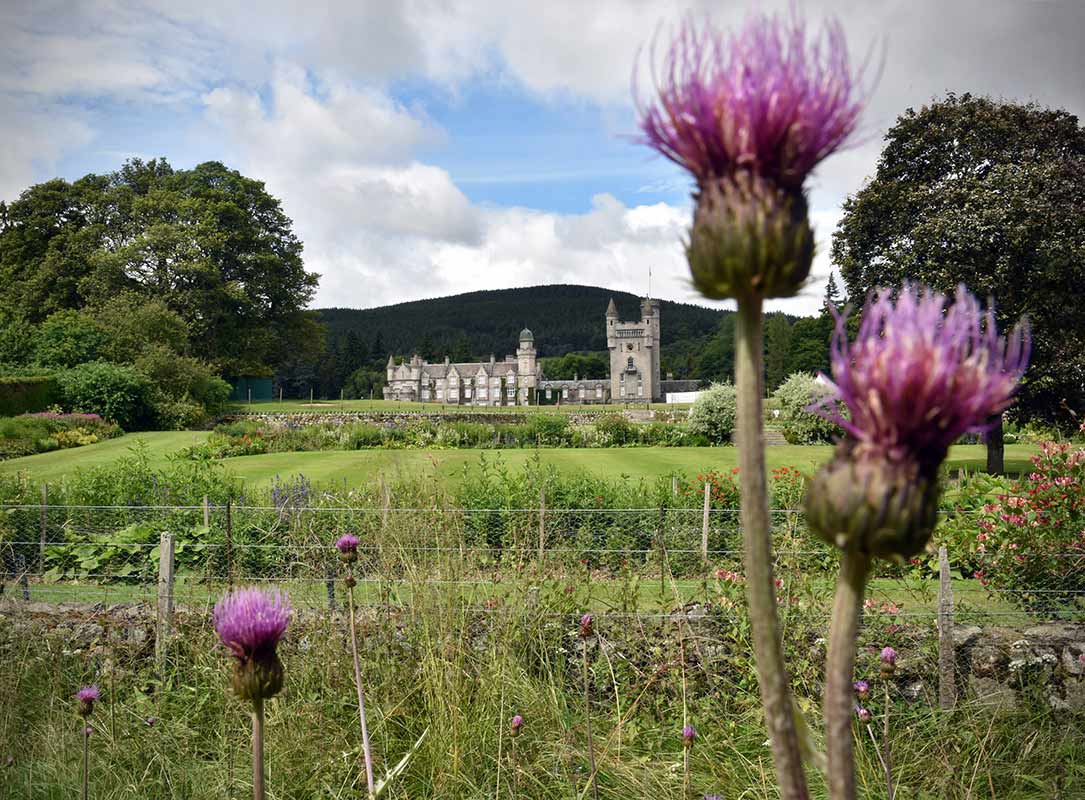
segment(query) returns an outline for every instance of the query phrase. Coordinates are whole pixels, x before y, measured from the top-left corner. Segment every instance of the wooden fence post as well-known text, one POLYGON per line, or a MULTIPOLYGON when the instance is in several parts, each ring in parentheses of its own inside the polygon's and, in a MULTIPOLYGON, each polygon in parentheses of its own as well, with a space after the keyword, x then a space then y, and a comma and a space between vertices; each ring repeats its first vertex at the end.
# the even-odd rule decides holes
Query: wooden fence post
POLYGON ((538 563, 541 570, 544 558, 545 542, 545 515, 546 511, 545 488, 540 489, 539 512, 538 543, 538 563))
POLYGON ((676 475, 672 475, 672 496, 678 496, 678 480, 676 475))
POLYGON ((208 495, 204 494, 202 501, 203 521, 204 527, 210 529, 210 508, 208 495))
POLYGON ((941 709, 947 710, 954 707, 956 698, 955 673, 954 624, 954 610, 950 569, 946 546, 939 546, 939 574, 940 580, 938 602, 939 666, 939 705, 941 709))
POLYGON ((155 647, 156 661, 159 671, 163 668, 167 652, 167 644, 171 629, 173 609, 174 569, 174 539, 172 534, 163 531, 160 538, 158 587, 157 592, 157 622, 155 647))
POLYGON ((45 573, 45 553, 47 537, 47 523, 48 491, 47 484, 43 483, 41 487, 41 502, 40 521, 39 548, 38 571, 39 575, 45 573))
POLYGON ((228 588, 232 590, 233 586, 233 573, 232 534, 232 501, 228 499, 225 508, 225 551, 228 588))
POLYGON ((711 499, 710 488, 710 483, 706 482, 704 488, 703 511, 702 534, 702 556, 705 563, 707 564, 709 560, 709 538, 710 516, 710 503, 711 499))

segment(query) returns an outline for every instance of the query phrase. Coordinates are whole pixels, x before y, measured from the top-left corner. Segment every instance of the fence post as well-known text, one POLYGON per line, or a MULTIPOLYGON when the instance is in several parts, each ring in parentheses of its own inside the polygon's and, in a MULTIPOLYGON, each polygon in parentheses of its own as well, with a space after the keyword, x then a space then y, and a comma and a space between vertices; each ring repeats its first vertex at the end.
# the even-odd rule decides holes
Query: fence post
POLYGON ((174 539, 172 533, 164 532, 160 536, 158 585, 157 590, 157 625, 155 647, 156 661, 159 671, 164 666, 167 650, 167 643, 171 628, 173 609, 174 555, 174 539))
POLYGON ((210 508, 208 495, 204 494, 202 501, 203 521, 204 527, 210 529, 210 508))
POLYGON ((48 491, 47 484, 43 483, 41 487, 40 535, 39 544, 38 573, 43 574, 45 570, 45 553, 47 537, 47 521, 48 491))
POLYGON ((228 588, 232 591, 233 585, 233 566, 232 543, 232 500, 228 499, 225 508, 225 546, 226 564, 228 588))
POLYGON ((660 584, 661 596, 665 594, 666 547, 665 546, 665 506, 661 505, 659 511, 658 535, 660 555, 660 584))
POLYGON ((541 570, 544 558, 545 540, 545 515, 546 511, 545 496, 545 488, 540 488, 539 513, 538 544, 538 562, 541 570))
POLYGON ((672 475, 672 496, 678 496, 678 480, 676 475, 672 475))
POLYGON ((709 543, 710 509, 710 502, 711 498, 710 489, 710 483, 706 482, 704 488, 703 511, 702 534, 702 556, 705 563, 707 564, 709 560, 709 553, 708 555, 709 543))
POLYGON ((945 711, 954 707, 956 698, 955 675, 954 621, 953 599, 950 569, 946 546, 939 546, 939 574, 940 580, 938 602, 939 666, 939 707, 945 711))

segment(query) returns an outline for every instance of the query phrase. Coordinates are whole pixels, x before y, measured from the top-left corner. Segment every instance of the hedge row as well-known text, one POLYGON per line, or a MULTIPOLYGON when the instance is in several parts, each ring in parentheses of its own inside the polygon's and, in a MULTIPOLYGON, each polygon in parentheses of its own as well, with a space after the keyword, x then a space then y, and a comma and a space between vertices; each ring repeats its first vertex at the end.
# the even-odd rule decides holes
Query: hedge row
POLYGON ((59 386, 56 378, 52 376, 15 376, 13 377, 0 377, 0 416, 16 416, 20 414, 42 411, 59 402, 60 396, 59 386))

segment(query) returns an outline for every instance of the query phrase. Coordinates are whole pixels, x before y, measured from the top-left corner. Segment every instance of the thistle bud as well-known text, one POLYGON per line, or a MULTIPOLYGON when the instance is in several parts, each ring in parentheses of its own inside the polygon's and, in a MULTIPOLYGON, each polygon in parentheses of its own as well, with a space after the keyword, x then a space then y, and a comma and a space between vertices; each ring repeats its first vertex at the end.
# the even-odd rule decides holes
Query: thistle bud
POLYGON ((593 635, 593 619, 590 613, 585 613, 580 620, 578 633, 581 638, 587 638, 593 635))
POLYGON ((784 191, 756 174, 740 173, 707 183, 699 192, 687 252, 694 286, 707 298, 724 299, 754 295, 765 298, 794 296, 808 276, 814 256, 814 239, 807 215, 807 204, 802 191, 784 191))
POLYGON ((897 652, 891 647, 887 646, 880 652, 880 676, 883 680, 887 680, 892 677, 896 670, 897 652))
POLYGON ((805 499, 807 521, 812 531, 825 541, 845 551, 857 551, 872 557, 901 560, 920 552, 929 540, 937 521, 939 487, 936 477, 926 477, 913 465, 875 457, 853 458, 851 444, 846 442, 840 447, 830 463, 821 469, 812 480, 805 499))
POLYGON ((510 735, 513 737, 517 737, 520 733, 523 723, 523 719, 521 715, 517 714, 512 717, 510 727, 510 735))
POLYGON ((868 709, 860 705, 856 705, 855 712, 857 719, 862 723, 869 723, 872 718, 872 714, 868 709))
POLYGON ((695 728, 691 725, 686 724, 682 730, 682 736, 683 746, 686 748, 691 748, 697 735, 695 728))

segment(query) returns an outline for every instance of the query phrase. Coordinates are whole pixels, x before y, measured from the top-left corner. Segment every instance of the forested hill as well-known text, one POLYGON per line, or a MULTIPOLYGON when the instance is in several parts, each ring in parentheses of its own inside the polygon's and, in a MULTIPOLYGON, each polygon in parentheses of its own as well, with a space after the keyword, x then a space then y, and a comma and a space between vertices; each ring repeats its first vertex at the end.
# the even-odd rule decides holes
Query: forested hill
MULTIPOLYGON (((623 320, 640 319, 639 297, 598 287, 570 285, 551 285, 475 292, 448 297, 409 302, 372 309, 320 309, 315 313, 326 326, 329 340, 335 340, 352 331, 371 343, 379 336, 387 354, 409 355, 414 352, 450 353, 465 343, 472 355, 482 358, 492 353, 500 358, 515 351, 520 330, 526 327, 533 331, 540 356, 560 356, 573 351, 602 351, 606 349, 605 314, 609 300, 613 298, 623 320)), ((690 304, 661 301, 662 335, 664 346, 713 333, 728 313, 690 304)))
MULTIPOLYGON (((605 312, 612 297, 623 320, 640 319, 639 298, 631 294, 590 286, 550 285, 476 292, 369 309, 321 309, 310 312, 326 329, 323 353, 316 359, 302 354, 282 365, 275 375, 287 396, 307 397, 311 391, 324 398, 379 396, 384 380, 384 368, 390 354, 400 359, 417 353, 432 361, 449 356, 455 361, 485 360, 492 354, 499 359, 515 352, 519 332, 525 327, 531 329, 548 377, 605 377, 610 369, 606 353, 605 312)), ((706 381, 733 379, 734 356, 733 312, 711 309, 691 304, 661 301, 662 370, 679 378, 694 378, 706 381)), ((828 341, 833 323, 828 315, 798 318, 773 313, 766 319, 766 383, 771 390, 792 372, 825 370, 828 365, 828 341)))

